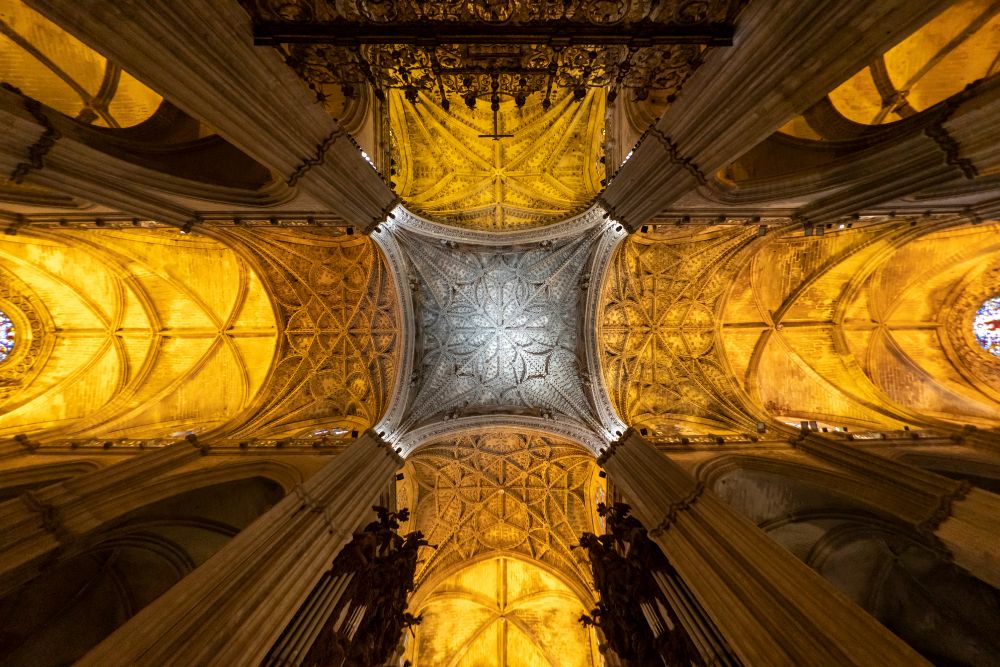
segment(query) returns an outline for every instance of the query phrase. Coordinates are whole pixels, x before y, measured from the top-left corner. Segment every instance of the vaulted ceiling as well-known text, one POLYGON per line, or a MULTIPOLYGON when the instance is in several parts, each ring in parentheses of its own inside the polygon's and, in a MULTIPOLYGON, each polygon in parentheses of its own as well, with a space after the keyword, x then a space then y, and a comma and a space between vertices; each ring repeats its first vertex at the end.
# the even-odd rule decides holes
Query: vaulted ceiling
POLYGON ((593 601, 588 565, 576 543, 581 532, 595 530, 594 502, 605 492, 593 455, 627 425, 662 441, 812 420, 853 429, 972 424, 1000 428, 1000 364, 972 336, 972 317, 1000 280, 995 206, 983 221, 976 207, 995 201, 995 172, 976 170, 923 111, 997 68, 997 3, 963 0, 812 106, 789 111, 764 141, 726 151, 715 145, 709 114, 663 118, 693 130, 679 139, 657 119, 717 85, 698 76, 729 40, 744 3, 738 0, 547 3, 441 3, 247 0, 237 7, 240 45, 255 31, 268 85, 288 92, 287 127, 253 104, 267 91, 238 89, 243 106, 210 104, 189 117, 118 66, 16 2, 0 14, 1 77, 22 89, 9 113, 12 180, 0 192, 10 233, 0 239, 0 306, 18 332, 10 357, 0 363, 0 437, 165 439, 193 432, 243 440, 350 438, 372 427, 408 455, 396 498, 436 548, 421 550, 413 607, 426 616, 406 652, 415 665, 602 665, 593 636, 575 620, 593 601), (823 197, 837 199, 868 172, 853 167, 858 154, 889 169, 896 154, 877 161, 877 149, 916 138, 930 145, 927 165, 955 171, 927 191, 924 182, 818 220, 798 213, 823 197), (86 166, 66 175, 59 167, 96 154, 137 183, 84 189, 86 166), (564 44, 544 26, 553 21, 591 38, 652 29, 674 41, 564 44), (160 163, 164 126, 184 128, 169 148, 205 164, 180 178, 160 163), (634 185, 629 205, 644 212, 637 224, 622 219, 606 198, 612 178, 634 185), (726 158, 705 172, 680 147, 690 138, 726 158), (458 33, 470 24, 520 42, 485 48, 458 33), (212 129, 215 120, 227 127, 208 154, 188 144, 212 129), (84 134, 52 110, 104 128, 84 134), (685 193, 657 205, 663 191, 686 187, 685 193), (289 135, 302 141, 276 160, 289 135), (266 147, 232 157, 264 137, 266 147))

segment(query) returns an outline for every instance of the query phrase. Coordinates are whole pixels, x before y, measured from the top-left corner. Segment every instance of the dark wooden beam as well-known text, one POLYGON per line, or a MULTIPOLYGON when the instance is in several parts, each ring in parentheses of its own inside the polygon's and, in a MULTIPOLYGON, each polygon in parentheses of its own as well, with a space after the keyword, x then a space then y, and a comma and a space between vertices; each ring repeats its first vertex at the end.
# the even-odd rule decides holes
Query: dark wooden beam
POLYGON ((625 26, 605 26, 559 20, 555 21, 500 25, 440 22, 407 22, 388 24, 377 24, 343 21, 321 22, 263 22, 254 24, 254 45, 303 44, 326 44, 349 47, 367 44, 411 44, 419 46, 433 46, 445 44, 543 44, 556 47, 583 45, 606 46, 621 45, 638 47, 677 44, 702 44, 714 46, 728 46, 732 44, 734 28, 731 24, 718 23, 690 26, 663 24, 645 21, 625 26))

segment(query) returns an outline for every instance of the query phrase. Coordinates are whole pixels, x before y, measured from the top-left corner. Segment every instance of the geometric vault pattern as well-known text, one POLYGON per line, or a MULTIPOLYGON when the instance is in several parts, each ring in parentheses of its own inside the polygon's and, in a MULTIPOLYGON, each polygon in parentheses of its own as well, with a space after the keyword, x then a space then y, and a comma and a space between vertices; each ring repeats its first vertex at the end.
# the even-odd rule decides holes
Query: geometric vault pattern
POLYGON ((603 125, 595 120, 604 118, 604 91, 590 91, 583 101, 574 101, 569 91, 554 90, 551 109, 543 109, 540 96, 532 96, 521 109, 511 100, 502 101, 496 118, 499 133, 513 135, 497 141, 481 136, 494 133, 493 116, 485 102, 474 110, 455 102, 447 113, 432 101, 423 100, 418 106, 404 100, 399 93, 390 94, 390 114, 400 167, 397 190, 408 208, 422 216, 461 227, 489 230, 526 229, 565 219, 586 208, 601 189, 605 166, 599 162, 603 125))
POLYGON ((410 412, 409 424, 418 424, 436 415, 452 415, 485 412, 560 414, 585 424, 593 422, 580 378, 577 354, 579 280, 595 236, 533 249, 456 249, 407 234, 405 246, 419 279, 415 302, 422 341, 422 356, 418 367, 419 387, 410 412))
POLYGON ((404 479, 397 487, 399 505, 414 508, 408 530, 421 530, 436 549, 422 548, 417 573, 418 584, 428 572, 439 572, 484 553, 519 554, 550 565, 574 577, 588 589, 591 577, 583 549, 574 549, 582 532, 593 530, 588 491, 596 466, 593 456, 574 443, 546 436, 492 432, 458 437, 421 447, 407 460, 404 479))
POLYGON ((598 313, 598 338, 605 384, 617 412, 626 424, 647 427, 653 436, 676 436, 680 431, 695 432, 745 425, 748 419, 720 361, 717 337, 716 307, 731 282, 731 272, 725 269, 754 236, 738 226, 713 232, 696 239, 655 234, 633 234, 615 251, 605 280, 598 313))
POLYGON ((399 363, 400 318, 395 287, 379 248, 366 237, 338 235, 296 229, 293 233, 262 229, 238 236, 236 240, 256 256, 264 282, 271 293, 283 334, 270 378, 260 394, 260 407, 235 435, 252 433, 256 437, 294 437, 334 428, 363 431, 376 423, 388 405, 399 363))

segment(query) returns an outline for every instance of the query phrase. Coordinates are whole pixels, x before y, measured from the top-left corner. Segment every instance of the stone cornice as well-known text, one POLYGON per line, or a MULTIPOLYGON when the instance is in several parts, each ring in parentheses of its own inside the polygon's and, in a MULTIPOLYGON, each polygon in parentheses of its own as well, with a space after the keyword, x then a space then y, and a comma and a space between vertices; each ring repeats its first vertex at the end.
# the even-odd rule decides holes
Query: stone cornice
POLYGON ((401 352, 392 394, 385 412, 375 428, 377 432, 393 433, 401 423, 411 399, 411 387, 410 378, 414 369, 416 338, 416 324, 408 266, 408 262, 396 236, 384 229, 372 234, 372 238, 382 251, 396 287, 396 292, 399 299, 399 311, 401 319, 401 331, 405 333, 401 338, 403 348, 401 352))
POLYGON ((607 217, 605 210, 600 206, 595 204, 588 211, 563 221, 532 229, 501 232, 493 232, 459 227, 435 222, 421 217, 409 211, 400 204, 392 213, 392 220, 386 222, 386 226, 395 226, 427 238, 444 240, 459 243, 490 246, 513 246, 542 243, 548 241, 555 241, 578 236, 599 224, 607 217))
POLYGON ((445 420, 422 426, 407 433, 396 444, 403 447, 403 456, 407 457, 423 445, 449 437, 486 430, 506 430, 522 432, 532 432, 565 438, 580 444, 596 456, 600 450, 606 446, 606 441, 600 436, 581 424, 563 417, 545 418, 523 415, 478 415, 445 420))

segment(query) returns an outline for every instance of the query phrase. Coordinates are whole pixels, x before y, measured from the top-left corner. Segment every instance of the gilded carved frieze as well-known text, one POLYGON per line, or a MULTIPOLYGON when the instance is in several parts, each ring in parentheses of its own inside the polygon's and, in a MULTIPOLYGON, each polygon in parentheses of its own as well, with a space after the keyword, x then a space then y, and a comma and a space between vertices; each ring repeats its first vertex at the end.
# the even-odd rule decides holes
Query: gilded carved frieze
POLYGON ((598 312, 598 339, 604 379, 617 412, 627 424, 649 428, 652 436, 728 428, 747 425, 750 420, 737 394, 719 350, 717 308, 732 278, 734 260, 753 236, 743 228, 719 229, 700 238, 680 241, 651 234, 634 234, 621 244, 612 258, 598 312))
POLYGON ((233 233, 234 238, 255 257, 277 313, 282 333, 274 365, 252 416, 239 428, 238 435, 261 437, 306 435, 319 431, 338 433, 353 430, 361 431, 374 425, 387 408, 397 373, 400 327, 397 291, 379 248, 367 238, 298 230, 290 232, 256 230, 251 233, 233 233))
POLYGON ((549 436, 491 431, 478 434, 459 436, 420 447, 407 461, 403 481, 397 485, 398 502, 407 504, 414 510, 407 530, 421 530, 435 549, 423 548, 416 576, 418 583, 435 573, 487 553, 512 553, 542 562, 576 578, 585 589, 589 588, 590 574, 583 550, 574 548, 582 532, 592 529, 593 515, 590 493, 596 466, 592 455, 575 443, 549 436))

